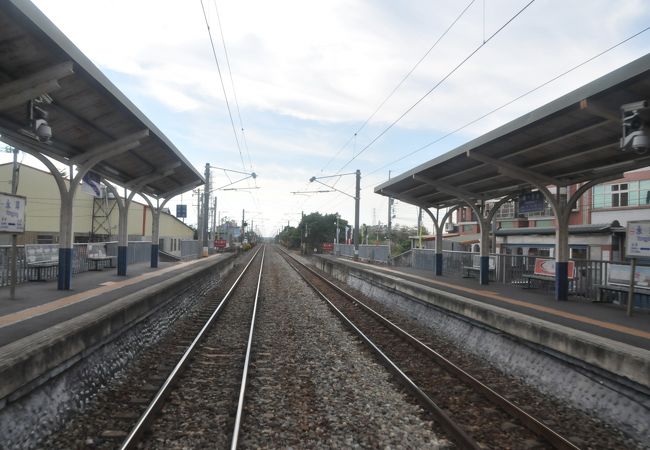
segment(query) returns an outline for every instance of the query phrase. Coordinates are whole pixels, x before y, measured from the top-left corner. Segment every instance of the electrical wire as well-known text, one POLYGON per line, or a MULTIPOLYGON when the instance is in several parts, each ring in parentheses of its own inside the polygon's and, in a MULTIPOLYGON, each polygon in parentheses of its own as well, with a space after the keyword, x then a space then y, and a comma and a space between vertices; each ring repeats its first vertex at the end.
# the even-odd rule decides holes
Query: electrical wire
POLYGON ((328 162, 321 170, 321 174, 329 165, 349 144, 366 126, 397 91, 417 68, 439 43, 449 32, 461 18, 476 0, 471 0, 460 13, 436 40, 433 44, 415 64, 402 78, 383 101, 379 104, 373 112, 339 150, 328 162))
MULTIPOLYGON (((503 109, 521 99, 552 83, 591 62, 606 54, 620 46, 650 30, 650 26, 633 34, 588 58, 566 70, 520 95, 497 107, 468 122, 461 126, 430 142, 412 151, 407 154, 388 163, 364 175, 367 177, 370 176, 395 164, 447 138, 455 134, 489 116, 503 109)), ((329 206, 333 201, 340 200, 333 206, 336 207, 345 199, 340 199, 341 195, 337 194, 335 198, 329 200, 325 205, 329 206)), ((372 187, 372 185, 361 186, 361 191, 364 191, 372 187)))
MULTIPOLYGON (((228 70, 231 82, 232 90, 242 135, 242 141, 247 154, 250 170, 252 172, 254 172, 249 150, 245 135, 245 131, 242 118, 234 83, 234 78, 232 74, 231 67, 229 60, 229 54, 226 46, 225 39, 216 0, 213 0, 213 2, 215 9, 221 37, 228 70)), ((243 170, 246 170, 245 165, 243 170)))
POLYGON ((376 136, 363 148, 339 169, 337 173, 343 170, 359 156, 369 148, 391 129, 418 105, 448 79, 470 59, 485 46, 504 29, 530 6, 536 0, 531 0, 499 28, 483 42, 472 51, 460 62, 412 105, 408 108, 396 119, 385 128, 376 136))
POLYGON ((451 136, 485 118, 501 110, 519 100, 531 94, 587 64, 602 56, 627 42, 650 30, 649 26, 621 41, 594 55, 574 66, 520 95, 459 127, 397 159, 390 162, 366 174, 367 176, 372 175, 393 165, 451 136))
POLYGON ((217 68, 225 101, 227 108, 232 128, 236 143, 239 153, 243 168, 245 168, 244 160, 233 118, 224 83, 223 78, 217 56, 212 35, 207 16, 203 2, 203 0, 200 0, 200 2, 208 33, 213 55, 217 68))

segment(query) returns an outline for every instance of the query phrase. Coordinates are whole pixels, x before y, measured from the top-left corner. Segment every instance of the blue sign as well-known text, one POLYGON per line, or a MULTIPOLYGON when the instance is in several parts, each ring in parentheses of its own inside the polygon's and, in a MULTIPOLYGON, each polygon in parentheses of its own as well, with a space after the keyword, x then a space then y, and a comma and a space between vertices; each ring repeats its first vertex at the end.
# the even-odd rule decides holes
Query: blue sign
POLYGON ((179 218, 187 218, 187 205, 182 204, 178 204, 177 206, 176 204, 176 217, 179 218))
POLYGON ((518 212, 523 214, 535 212, 544 211, 545 207, 544 196, 541 191, 535 191, 533 192, 525 193, 520 195, 518 199, 518 212))

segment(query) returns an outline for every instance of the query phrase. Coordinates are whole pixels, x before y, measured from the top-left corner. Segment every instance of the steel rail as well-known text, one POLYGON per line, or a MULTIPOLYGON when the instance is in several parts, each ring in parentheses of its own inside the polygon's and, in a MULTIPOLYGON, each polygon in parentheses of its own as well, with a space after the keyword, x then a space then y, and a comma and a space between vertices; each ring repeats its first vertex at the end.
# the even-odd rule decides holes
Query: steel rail
POLYGON ((285 253, 285 260, 299 275, 332 309, 343 321, 346 325, 354 331, 371 349, 380 359, 398 378, 404 385, 410 389, 427 410, 433 413, 441 425, 460 446, 465 449, 480 450, 483 448, 441 408, 425 393, 369 338, 340 310, 336 307, 330 299, 323 293, 309 280, 305 276, 302 272, 287 259, 288 256, 295 261, 293 257, 285 253))
POLYGON ((374 310, 352 295, 333 283, 311 268, 296 259, 291 254, 285 253, 304 268, 341 294, 361 307, 379 321, 397 333, 402 338, 410 342, 434 359, 434 361, 440 365, 453 375, 461 379, 500 407, 512 417, 518 420, 527 428, 534 433, 544 438, 557 449, 579 450, 579 448, 568 440, 551 429, 533 416, 526 412, 455 364, 379 313, 374 310))
POLYGON ((265 246, 263 246, 262 257, 260 265, 258 280, 255 297, 249 334, 245 358, 238 404, 231 442, 231 450, 235 450, 237 448, 240 429, 243 411, 244 401, 248 378, 248 372, 252 347, 257 309, 259 295, 265 256, 265 246))
POLYGON ((164 400, 170 392, 171 388, 181 372, 188 362, 191 355, 223 308, 244 275, 261 249, 256 252, 237 278, 197 335, 184 353, 181 358, 154 397, 143 414, 129 434, 123 442, 120 448, 122 450, 135 449, 140 438, 144 432, 150 425, 156 414, 162 407, 164 400))

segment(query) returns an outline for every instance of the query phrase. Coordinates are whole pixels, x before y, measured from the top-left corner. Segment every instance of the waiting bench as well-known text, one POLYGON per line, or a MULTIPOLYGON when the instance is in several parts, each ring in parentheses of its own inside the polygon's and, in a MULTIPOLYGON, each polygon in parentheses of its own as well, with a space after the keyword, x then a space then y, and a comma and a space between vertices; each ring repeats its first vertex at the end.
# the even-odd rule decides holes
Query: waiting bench
MULTIPOLYGON (((467 274, 462 276, 464 278, 475 278, 472 274, 476 273, 477 277, 480 273, 480 255, 472 255, 472 266, 463 266, 462 270, 467 274)), ((496 271, 496 261, 494 256, 490 256, 488 261, 488 270, 490 275, 494 275, 496 271)))
POLYGON ((104 264, 100 267, 100 263, 105 263, 108 262, 108 267, 113 267, 113 260, 117 258, 114 256, 108 256, 106 253, 104 244, 88 244, 87 251, 87 258, 88 262, 94 264, 94 268, 89 270, 97 271, 102 270, 105 266, 104 264))
MULTIPOLYGON (((531 289, 535 288, 533 281, 537 281, 555 284, 555 259, 535 258, 535 265, 533 274, 523 274, 522 277, 527 282, 523 289, 531 289)), ((567 270, 568 276, 568 280, 571 281, 574 279, 575 268, 575 264, 573 261, 569 261, 567 270)))
POLYGON ((58 268, 59 261, 58 248, 44 245, 25 245, 26 260, 28 269, 28 281, 45 281, 49 278, 53 278, 55 272, 54 268, 58 268), (36 279, 31 275, 36 272, 36 279), (47 274, 46 277, 42 277, 44 272, 47 274))
MULTIPOLYGON (((596 302, 609 302, 621 305, 626 305, 629 293, 630 266, 622 264, 610 264, 607 274, 606 284, 595 285, 597 290, 596 297, 596 302)), ((634 306, 646 309, 650 307, 650 267, 642 266, 636 266, 635 277, 635 284, 634 288, 635 294, 634 306)))

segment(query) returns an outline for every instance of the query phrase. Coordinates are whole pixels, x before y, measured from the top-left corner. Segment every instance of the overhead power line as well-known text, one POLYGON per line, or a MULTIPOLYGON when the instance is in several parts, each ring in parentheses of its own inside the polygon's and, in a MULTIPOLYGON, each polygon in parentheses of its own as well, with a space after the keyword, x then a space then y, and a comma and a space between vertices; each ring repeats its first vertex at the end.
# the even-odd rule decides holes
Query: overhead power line
POLYGON ((201 6, 207 29, 212 50, 213 55, 217 68, 221 84, 222 89, 228 112, 233 132, 240 157, 244 169, 246 168, 241 148, 238 137, 233 118, 224 83, 219 63, 216 52, 211 30, 204 5, 202 0, 200 0, 201 6))
POLYGON ((366 174, 371 175, 387 168, 394 164, 403 160, 433 145, 491 115, 497 112, 519 100, 535 92, 553 82, 563 77, 611 51, 629 41, 650 30, 649 26, 596 54, 533 88, 501 105, 489 111, 442 136, 412 151, 407 154, 380 167, 366 174))
POLYGON ((476 0, 471 0, 460 13, 436 40, 424 54, 415 64, 403 77, 387 96, 376 108, 373 112, 363 123, 321 170, 322 173, 329 165, 349 144, 366 126, 397 91, 417 68, 431 52, 449 32, 467 11, 476 0))
MULTIPOLYGON (((225 39, 216 0, 212 0, 215 8, 217 20, 219 27, 221 37, 228 70, 231 82, 232 90, 242 135, 242 140, 247 153, 250 171, 254 172, 249 150, 245 136, 245 131, 242 118, 237 96, 234 82, 234 78, 232 74, 231 67, 229 59, 229 54, 226 46, 225 39)), ((243 168, 246 170, 246 167, 243 168)))
MULTIPOLYGON (((614 44, 553 77, 520 95, 474 119, 434 140, 429 142, 406 154, 376 169, 365 174, 366 178, 393 165, 449 137, 510 105, 567 75, 606 54, 620 46, 650 30, 650 26, 639 31, 614 44)), ((328 205, 339 199, 338 194, 335 198, 331 199, 325 203, 328 205)), ((364 191, 372 187, 372 185, 361 186, 361 190, 364 191)), ((335 208, 341 202, 337 202, 334 206, 335 208)))
POLYGON ((359 156, 372 146, 376 142, 395 125, 449 78, 480 50, 486 45, 522 13, 536 0, 531 0, 483 42, 472 51, 458 64, 451 70, 430 89, 413 104, 408 108, 397 118, 385 128, 376 136, 363 148, 357 153, 340 168, 339 172, 344 169, 359 156))

